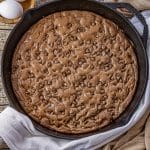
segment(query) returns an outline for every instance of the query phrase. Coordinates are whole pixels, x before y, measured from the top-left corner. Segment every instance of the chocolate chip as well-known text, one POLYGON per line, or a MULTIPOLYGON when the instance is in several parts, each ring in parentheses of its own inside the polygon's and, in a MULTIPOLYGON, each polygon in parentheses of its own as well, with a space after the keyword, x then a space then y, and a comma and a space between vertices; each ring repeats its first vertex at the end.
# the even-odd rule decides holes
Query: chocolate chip
POLYGON ((80 27, 78 28, 77 29, 77 33, 84 32, 85 32, 85 28, 81 27, 80 27))
POLYGON ((63 43, 64 46, 66 46, 70 43, 68 41, 64 40, 63 43))
POLYGON ((94 65, 92 65, 94 64, 90 65, 90 69, 94 69, 94 65))
POLYGON ((71 55, 71 50, 67 50, 66 52, 65 50, 65 56, 68 57, 71 55))
POLYGON ((75 87, 78 87, 79 86, 79 82, 76 81, 74 84, 75 87))
POLYGON ((47 64, 47 67, 51 67, 52 65, 51 61, 50 63, 49 61, 47 64))
POLYGON ((86 62, 85 58, 81 58, 78 60, 78 64, 81 65, 85 63, 86 62))
POLYGON ((58 28, 57 24, 54 28, 56 31, 58 28))
POLYGON ((28 95, 31 93, 28 91, 26 91, 25 94, 28 95))
POLYGON ((67 76, 71 74, 71 73, 70 69, 68 69, 64 71, 61 73, 65 76, 67 76))
POLYGON ((82 40, 80 40, 79 43, 80 46, 84 44, 84 41, 82 40))
POLYGON ((76 36, 70 35, 68 37, 69 41, 76 41, 78 38, 76 36))
POLYGON ((87 87, 91 88, 92 87, 92 83, 88 82, 87 85, 87 87))
POLYGON ((98 46, 94 45, 92 47, 93 51, 94 50, 98 48, 98 46))
POLYGON ((58 64, 59 62, 58 58, 57 60, 56 58, 53 62, 55 63, 53 64, 58 64))
POLYGON ((69 30, 72 26, 72 24, 71 23, 67 23, 67 28, 69 28, 69 30))
POLYGON ((44 86, 44 84, 43 83, 39 83, 38 87, 41 88, 45 87, 44 86))
POLYGON ((91 25, 94 26, 96 25, 96 22, 92 22, 91 25))
POLYGON ((43 68, 43 73, 48 73, 48 69, 46 67, 44 70, 43 68))
POLYGON ((104 65, 104 70, 107 71, 111 69, 112 68, 112 64, 109 63, 104 65))
POLYGON ((86 75, 81 75, 81 80, 85 80, 87 78, 86 75))
POLYGON ((92 79, 92 75, 88 74, 90 75, 87 75, 88 79, 92 79))
POLYGON ((58 38, 56 42, 55 42, 58 47, 61 46, 62 46, 62 41, 60 37, 59 40, 58 38))
POLYGON ((121 76, 118 72, 116 75, 116 80, 118 81, 123 78, 121 76))
POLYGON ((68 65, 70 68, 73 64, 72 61, 68 61, 68 65))
POLYGON ((90 53, 92 51, 88 48, 86 48, 85 51, 85 53, 90 53))
POLYGON ((52 88, 52 92, 55 93, 57 93, 57 89, 56 88, 52 88))
POLYGON ((97 42, 95 41, 91 44, 96 45, 97 45, 97 42))
POLYGON ((46 50, 42 53, 44 53, 44 56, 48 56, 48 52, 46 50))

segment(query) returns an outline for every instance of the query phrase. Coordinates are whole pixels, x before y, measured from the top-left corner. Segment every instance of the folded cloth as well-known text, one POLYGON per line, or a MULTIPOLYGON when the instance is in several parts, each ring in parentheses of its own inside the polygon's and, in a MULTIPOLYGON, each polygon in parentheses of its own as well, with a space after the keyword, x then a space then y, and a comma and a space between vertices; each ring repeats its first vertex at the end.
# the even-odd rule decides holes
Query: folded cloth
MULTIPOLYGON (((145 93, 137 110, 136 111, 132 116, 130 121, 126 124, 120 127, 101 133, 80 139, 76 140, 65 140, 45 135, 36 130, 33 125, 30 119, 26 116, 18 112, 12 108, 11 107, 7 107, 0 115, 0 135, 4 140, 10 149, 15 150, 85 150, 91 150, 96 149, 111 141, 124 133, 133 126, 139 121, 147 109, 150 108, 150 78, 149 78, 147 86, 145 93)), ((141 35, 142 32, 142 26, 136 18, 135 17, 131 19, 131 21, 138 30, 141 35)), ((144 16, 150 29, 150 11, 146 11, 144 12, 143 13, 143 17, 144 16)), ((149 58, 149 63, 150 61, 150 36, 149 34, 147 53, 149 58)))

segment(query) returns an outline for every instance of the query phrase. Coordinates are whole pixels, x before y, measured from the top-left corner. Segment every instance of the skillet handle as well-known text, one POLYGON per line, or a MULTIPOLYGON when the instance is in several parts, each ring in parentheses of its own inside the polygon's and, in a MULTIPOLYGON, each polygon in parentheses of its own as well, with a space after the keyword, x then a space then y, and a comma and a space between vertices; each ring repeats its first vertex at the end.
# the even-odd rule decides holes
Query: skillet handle
POLYGON ((105 5, 113 9, 114 9, 123 14, 128 18, 135 15, 141 23, 142 24, 144 28, 143 29, 143 33, 141 37, 143 44, 146 50, 147 46, 148 34, 148 26, 145 20, 145 19, 141 13, 135 8, 131 5, 127 3, 102 3, 105 5))

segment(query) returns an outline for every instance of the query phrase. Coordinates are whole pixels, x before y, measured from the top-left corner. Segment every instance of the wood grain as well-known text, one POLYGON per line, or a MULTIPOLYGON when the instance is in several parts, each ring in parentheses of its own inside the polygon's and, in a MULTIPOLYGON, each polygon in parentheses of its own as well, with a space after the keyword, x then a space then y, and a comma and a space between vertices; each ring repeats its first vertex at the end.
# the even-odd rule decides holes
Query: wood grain
POLYGON ((0 140, 0 150, 8 150, 9 149, 5 143, 2 139, 1 137, 0 140))
POLYGON ((11 24, 5 24, 0 22, 0 30, 12 30, 14 26, 13 24, 9 25, 11 24))
POLYGON ((6 29, 2 30, 0 26, 0 51, 2 51, 4 47, 4 45, 11 30, 4 30, 6 29))
MULTIPOLYGON (((1 61, 2 51, 3 51, 5 43, 8 37, 8 36, 13 28, 14 28, 15 24, 5 24, 1 22, 0 23, 0 63, 1 61)), ((2 87, 1 75, 1 71, 0 72, 0 112, 4 110, 8 105, 8 103, 9 105, 8 100, 4 92, 3 85, 2 87)), ((1 137, 0 140, 0 150, 4 150, 8 149, 7 150, 9 149, 5 143, 2 139, 1 137)), ((44 3, 49 1, 47 0, 36 0, 37 5, 43 4, 44 3)), ((1 70, 1 67, 0 69, 1 70)))
MULTIPOLYGON (((4 110, 8 105, 8 99, 7 99, 5 94, 4 91, 2 84, 1 77, 1 71, 0 73, 0 112, 4 110)), ((10 30, 1 30, 2 27, 0 23, 0 63, 1 61, 2 52, 4 45, 4 44, 7 38, 9 33, 10 33, 10 30)), ((5 143, 2 139, 1 137, 0 140, 0 150, 7 150, 9 149, 5 143)), ((1 70, 1 67, 0 69, 1 70)))

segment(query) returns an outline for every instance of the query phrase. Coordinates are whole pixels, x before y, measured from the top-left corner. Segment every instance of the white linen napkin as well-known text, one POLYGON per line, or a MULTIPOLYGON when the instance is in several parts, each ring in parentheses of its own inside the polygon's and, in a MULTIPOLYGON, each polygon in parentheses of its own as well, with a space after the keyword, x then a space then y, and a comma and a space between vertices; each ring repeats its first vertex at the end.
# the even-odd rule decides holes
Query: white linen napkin
MULTIPOLYGON (((122 126, 109 131, 98 134, 80 139, 76 140, 65 140, 45 135, 37 131, 28 117, 18 112, 12 108, 11 107, 7 107, 0 115, 0 135, 6 143, 10 149, 15 150, 85 150, 93 150, 100 147, 126 132, 126 131, 138 122, 139 120, 144 114, 147 109, 150 108, 150 78, 149 78, 147 86, 145 93, 137 110, 133 115, 130 121, 126 124, 122 126)), ((142 26, 136 18, 132 18, 131 21, 137 29, 141 35, 142 32, 142 26)), ((150 29, 150 11, 144 11, 143 14, 149 26, 149 31, 150 29)), ((149 61, 150 63, 150 36, 149 34, 147 53, 148 53, 149 61)))

